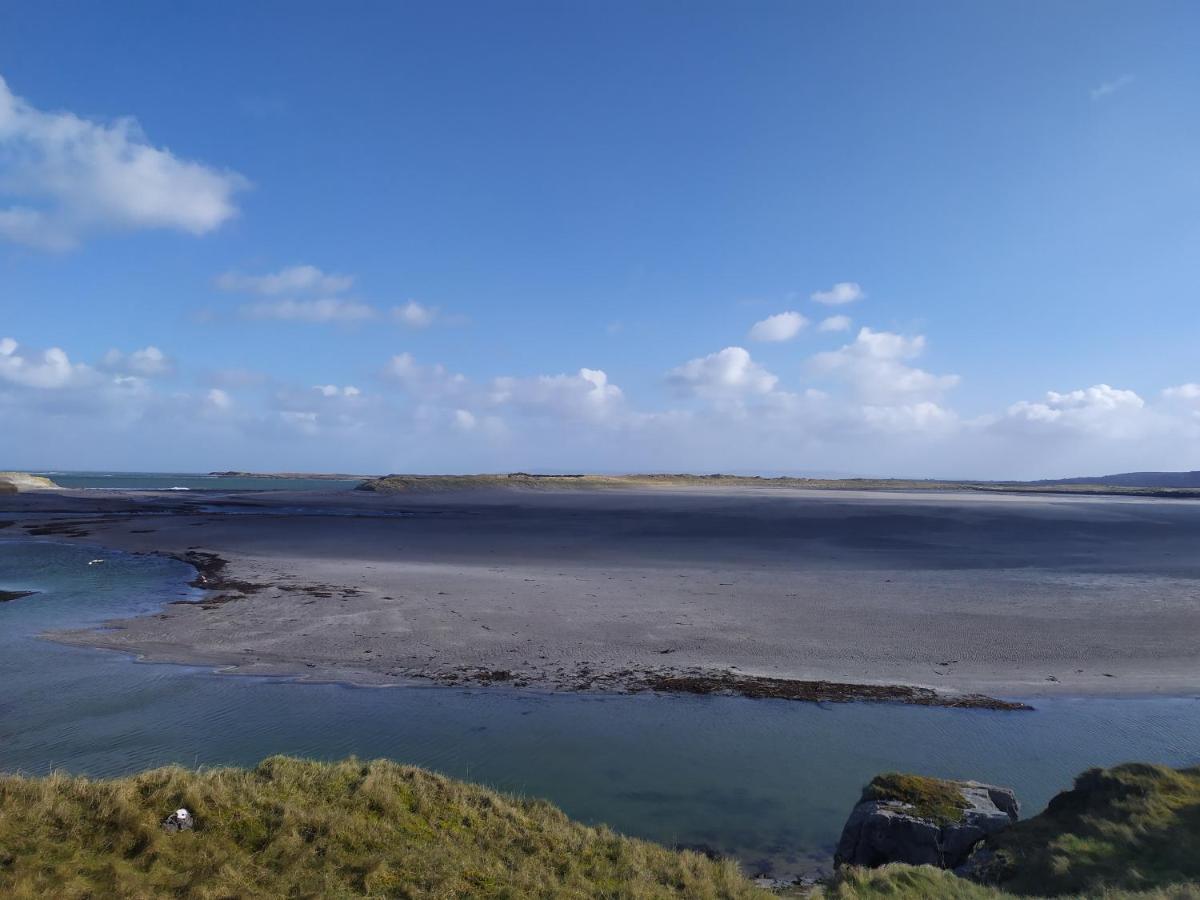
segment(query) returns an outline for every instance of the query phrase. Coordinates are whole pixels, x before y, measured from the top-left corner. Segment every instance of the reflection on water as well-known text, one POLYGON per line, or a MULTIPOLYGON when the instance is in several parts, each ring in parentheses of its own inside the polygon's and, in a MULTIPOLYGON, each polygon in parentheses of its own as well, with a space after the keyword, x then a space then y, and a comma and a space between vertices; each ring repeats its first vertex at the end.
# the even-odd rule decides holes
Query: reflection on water
POLYGON ((53 768, 109 776, 161 764, 251 764, 275 752, 326 758, 386 756, 519 793, 550 799, 576 818, 667 843, 705 844, 777 873, 797 872, 826 859, 863 782, 880 770, 899 769, 992 781, 1016 787, 1027 812, 1033 812, 1083 768, 1136 759, 1179 765, 1200 763, 1200 699, 1038 701, 1035 713, 1012 713, 857 704, 825 708, 806 704, 733 698, 565 695, 426 687, 376 689, 215 675, 192 667, 132 663, 121 654, 60 646, 35 638, 38 633, 153 610, 164 601, 188 595, 189 569, 176 561, 64 545, 0 541, 0 589, 42 591, 0 607, 0 769, 42 773, 53 768))

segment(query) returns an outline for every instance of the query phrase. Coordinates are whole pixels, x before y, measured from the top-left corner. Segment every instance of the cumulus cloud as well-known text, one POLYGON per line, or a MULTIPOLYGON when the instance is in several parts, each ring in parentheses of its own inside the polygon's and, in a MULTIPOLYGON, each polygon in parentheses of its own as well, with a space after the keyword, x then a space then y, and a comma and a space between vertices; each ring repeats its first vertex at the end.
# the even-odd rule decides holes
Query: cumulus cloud
POLYGON ((426 328, 434 322, 438 314, 438 308, 426 306, 414 300, 411 300, 402 306, 393 307, 392 314, 396 321, 409 327, 418 328, 426 328))
POLYGON ((925 340, 923 336, 908 337, 894 333, 877 331, 864 327, 859 332, 855 341, 836 350, 818 354, 812 360, 812 369, 819 374, 841 379, 849 383, 861 399, 870 404, 910 402, 914 399, 935 397, 959 383, 958 375, 935 375, 907 364, 907 360, 915 359, 925 351, 925 340))
POLYGON ((837 332, 849 330, 852 324, 851 318, 844 315, 835 315, 826 318, 821 321, 818 329, 822 332, 837 332))
POLYGON ((41 351, 22 351, 20 345, 10 337, 0 338, 0 378, 12 384, 30 388, 53 389, 68 387, 88 379, 92 373, 88 366, 71 362, 66 352, 56 347, 41 351))
POLYGON ((489 396, 490 402, 497 405, 511 405, 523 412, 548 413, 565 418, 606 419, 621 409, 625 397, 619 387, 610 383, 605 371, 582 368, 575 374, 542 375, 530 378, 498 377, 493 380, 489 396))
POLYGON ((245 318, 260 320, 297 321, 315 323, 339 322, 343 323, 360 322, 375 317, 375 311, 371 306, 353 300, 336 298, 325 298, 308 300, 285 299, 260 301, 244 305, 239 310, 245 318))
POLYGON ((212 231, 237 214, 234 196, 250 184, 243 176, 177 157, 171 151, 151 145, 133 118, 122 118, 109 123, 92 122, 68 112, 42 112, 11 92, 5 80, 0 82, 0 238, 43 249, 67 250, 94 233, 166 228, 200 236, 212 231))
POLYGON ((732 346, 703 357, 695 358, 672 370, 667 374, 668 381, 682 394, 717 398, 770 393, 777 384, 778 378, 752 359, 748 351, 741 347, 732 346))
POLYGON ((808 321, 803 315, 794 311, 788 311, 770 316, 754 324, 749 333, 749 337, 753 340, 767 342, 782 342, 792 339, 807 325, 808 321))
POLYGON ((811 294, 811 299, 816 302, 828 305, 841 305, 851 303, 866 297, 866 293, 857 282, 840 282, 834 284, 829 290, 817 291, 811 294))
POLYGON ((110 350, 101 360, 101 367, 108 371, 130 375, 145 377, 165 376, 171 374, 174 368, 173 363, 160 349, 153 345, 126 354, 116 349, 110 350))
POLYGON ((1010 406, 1000 423, 1002 427, 1019 427, 1027 430, 1089 432, 1116 437, 1130 434, 1147 423, 1142 414, 1147 404, 1135 391, 1114 388, 1106 384, 1099 384, 1091 387, 1062 393, 1049 390, 1042 401, 1021 401, 1010 406))
POLYGON ((277 272, 258 275, 246 275, 231 271, 217 277, 216 284, 223 290, 256 293, 269 296, 291 293, 313 293, 328 295, 342 293, 353 285, 353 276, 329 274, 312 265, 298 265, 285 268, 277 272))

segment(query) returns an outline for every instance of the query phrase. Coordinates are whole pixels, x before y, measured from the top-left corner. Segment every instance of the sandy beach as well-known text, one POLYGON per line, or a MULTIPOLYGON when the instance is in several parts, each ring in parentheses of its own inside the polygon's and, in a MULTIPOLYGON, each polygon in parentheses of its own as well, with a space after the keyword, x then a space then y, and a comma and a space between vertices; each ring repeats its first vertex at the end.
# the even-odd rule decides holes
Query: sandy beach
POLYGON ((1188 694, 1200 688, 1200 504, 1188 500, 932 493, 666 488, 658 490, 504 491, 387 495, 347 492, 225 494, 64 491, 6 496, 0 505, 1 538, 67 540, 130 551, 189 555, 209 577, 203 602, 171 605, 156 615, 114 623, 112 630, 63 633, 57 639, 133 653, 145 659, 213 665, 234 672, 386 684, 420 678, 449 683, 494 682, 549 689, 627 689, 655 676, 703 673, 910 686, 994 696, 1188 694))

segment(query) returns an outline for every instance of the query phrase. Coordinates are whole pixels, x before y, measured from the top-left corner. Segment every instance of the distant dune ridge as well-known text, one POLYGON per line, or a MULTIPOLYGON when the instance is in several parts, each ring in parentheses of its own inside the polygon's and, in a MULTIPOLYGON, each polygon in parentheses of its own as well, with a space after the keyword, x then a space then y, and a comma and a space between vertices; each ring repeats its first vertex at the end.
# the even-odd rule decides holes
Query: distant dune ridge
POLYGON ((1034 482, 1036 484, 1060 485, 1081 484, 1093 484, 1130 487, 1189 488, 1200 488, 1200 471, 1195 470, 1184 472, 1132 472, 1090 477, 1075 477, 1034 482))
POLYGON ((394 474, 365 479, 356 490, 383 493, 526 489, 531 490, 583 490, 617 488, 649 489, 679 487, 816 489, 821 490, 917 490, 940 491, 957 490, 1023 493, 1103 493, 1149 496, 1200 497, 1200 473, 1135 473, 1089 478, 1030 482, 967 481, 933 479, 769 477, 720 474, 537 474, 516 472, 504 474, 443 475, 394 474))

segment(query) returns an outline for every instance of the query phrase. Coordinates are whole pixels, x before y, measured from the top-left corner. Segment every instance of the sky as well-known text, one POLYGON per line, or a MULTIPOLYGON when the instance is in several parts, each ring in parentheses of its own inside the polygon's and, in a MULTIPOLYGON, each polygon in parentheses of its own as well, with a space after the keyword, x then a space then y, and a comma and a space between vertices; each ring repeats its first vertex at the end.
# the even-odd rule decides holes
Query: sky
POLYGON ((0 10, 0 468, 152 471, 549 472, 676 471, 1008 479, 1200 467, 1200 9, 1193 2, 744 2, 591 0, 442 2, 8 2, 0 10))

